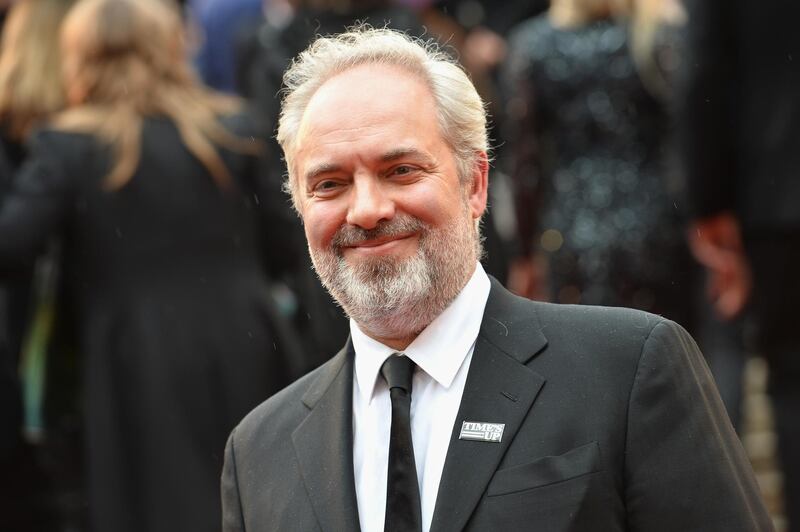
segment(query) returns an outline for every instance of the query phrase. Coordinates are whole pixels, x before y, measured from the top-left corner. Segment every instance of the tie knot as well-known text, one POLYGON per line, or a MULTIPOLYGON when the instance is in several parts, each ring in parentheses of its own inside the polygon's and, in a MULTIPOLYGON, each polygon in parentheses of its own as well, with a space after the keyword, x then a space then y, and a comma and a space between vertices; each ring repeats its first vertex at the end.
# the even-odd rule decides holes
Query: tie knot
POLYGON ((412 384, 412 380, 415 364, 408 356, 392 355, 383 363, 380 371, 389 388, 402 388, 407 394, 411 394, 412 384))

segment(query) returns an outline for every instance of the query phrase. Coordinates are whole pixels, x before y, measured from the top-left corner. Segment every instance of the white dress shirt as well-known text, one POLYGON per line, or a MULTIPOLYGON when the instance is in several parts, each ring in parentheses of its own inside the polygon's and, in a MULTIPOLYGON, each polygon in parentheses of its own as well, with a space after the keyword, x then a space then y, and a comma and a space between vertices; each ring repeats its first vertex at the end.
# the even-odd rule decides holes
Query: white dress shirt
MULTIPOLYGON (((475 272, 457 297, 403 352, 417 364, 412 384, 411 429, 421 499, 422 531, 429 532, 442 472, 454 423, 460 404, 476 339, 479 331, 490 289, 490 282, 481 265, 477 264, 475 272)), ((380 532, 384 531, 389 443, 391 420, 391 402, 386 382, 378 375, 382 364, 395 350, 369 337, 351 319, 350 328, 355 354, 355 371, 353 389, 354 467, 356 492, 360 523, 362 532, 380 532)))

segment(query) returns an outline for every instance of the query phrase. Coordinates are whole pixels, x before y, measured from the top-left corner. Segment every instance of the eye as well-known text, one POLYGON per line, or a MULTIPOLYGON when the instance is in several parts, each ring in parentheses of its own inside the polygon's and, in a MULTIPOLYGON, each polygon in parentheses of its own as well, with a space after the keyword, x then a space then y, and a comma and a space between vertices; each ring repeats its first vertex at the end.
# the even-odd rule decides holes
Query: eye
POLYGON ((344 185, 342 182, 331 179, 323 179, 314 185, 311 191, 311 195, 317 197, 329 197, 339 192, 344 185))
POLYGON ((328 190, 333 189, 338 185, 335 181, 326 180, 321 182, 314 188, 317 190, 328 190))
POLYGON ((389 176, 399 176, 401 177, 413 175, 418 169, 414 166, 404 164, 393 167, 388 173, 389 176))

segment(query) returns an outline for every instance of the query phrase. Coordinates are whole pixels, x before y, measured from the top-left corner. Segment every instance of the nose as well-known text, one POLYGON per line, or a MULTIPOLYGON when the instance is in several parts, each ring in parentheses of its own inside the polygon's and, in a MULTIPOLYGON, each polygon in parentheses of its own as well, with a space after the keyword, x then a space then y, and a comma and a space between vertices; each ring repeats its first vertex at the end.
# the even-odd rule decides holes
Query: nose
POLYGON ((365 229, 372 229, 377 226, 380 221, 392 219, 395 213, 395 204, 381 185, 379 178, 371 176, 364 176, 360 178, 356 178, 354 182, 347 214, 347 223, 365 229))

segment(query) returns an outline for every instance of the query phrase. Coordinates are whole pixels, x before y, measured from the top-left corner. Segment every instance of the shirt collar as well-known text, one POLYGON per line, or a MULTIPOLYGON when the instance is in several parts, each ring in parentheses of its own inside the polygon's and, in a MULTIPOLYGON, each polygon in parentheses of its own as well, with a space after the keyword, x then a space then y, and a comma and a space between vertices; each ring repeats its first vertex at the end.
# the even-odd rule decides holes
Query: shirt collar
MULTIPOLYGON (((402 352, 413 360, 421 369, 445 388, 449 388, 458 371, 477 338, 491 284, 482 266, 478 263, 473 275, 453 302, 422 331, 419 336, 402 352)), ((352 318, 350 324, 351 336, 355 352, 355 376, 362 396, 371 400, 380 369, 383 363, 395 350, 366 335, 352 318)))

